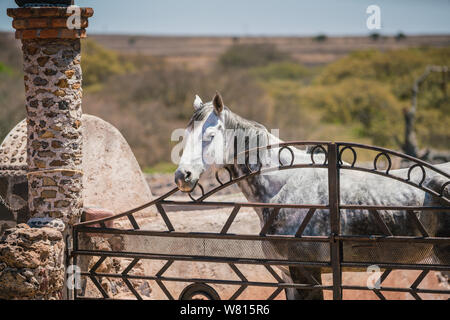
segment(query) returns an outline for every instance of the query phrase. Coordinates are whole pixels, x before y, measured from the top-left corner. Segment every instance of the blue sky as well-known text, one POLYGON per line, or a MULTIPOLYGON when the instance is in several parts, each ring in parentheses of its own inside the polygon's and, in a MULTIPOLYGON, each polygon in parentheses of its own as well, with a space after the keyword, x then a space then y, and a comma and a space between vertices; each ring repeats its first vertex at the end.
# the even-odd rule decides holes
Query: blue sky
MULTIPOLYGON (((329 35, 365 35, 371 32, 366 27, 366 8, 373 4, 380 6, 382 29, 378 31, 383 34, 395 34, 401 31, 407 34, 450 34, 450 0, 334 0, 311 0, 307 1, 295 0, 151 0, 74 0, 78 6, 89 6, 95 8, 95 15, 90 20, 89 33, 148 34, 167 35, 315 35, 322 33, 329 35)), ((13 0, 0 0, 0 30, 11 30, 11 18, 6 16, 6 8, 16 6, 13 0)))

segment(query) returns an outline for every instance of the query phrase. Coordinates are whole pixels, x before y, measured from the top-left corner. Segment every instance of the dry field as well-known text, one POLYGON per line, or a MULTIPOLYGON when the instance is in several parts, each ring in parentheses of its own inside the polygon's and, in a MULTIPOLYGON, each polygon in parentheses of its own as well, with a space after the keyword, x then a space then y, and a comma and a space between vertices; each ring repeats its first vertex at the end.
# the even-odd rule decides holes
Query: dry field
POLYGON ((450 36, 446 35, 426 36, 408 36, 399 42, 394 37, 381 37, 375 41, 367 37, 331 37, 322 42, 315 41, 313 37, 184 37, 106 35, 92 35, 88 36, 106 47, 125 53, 135 53, 165 57, 170 62, 187 65, 191 67, 206 67, 210 65, 230 46, 235 43, 245 44, 250 43, 273 43, 281 50, 289 53, 300 62, 309 65, 323 64, 332 62, 344 56, 352 51, 371 48, 376 48, 383 50, 425 46, 438 47, 444 47, 450 45, 450 36))
MULTIPOLYGON (((450 45, 450 35, 409 36, 399 41, 392 37, 381 37, 375 41, 368 37, 331 37, 322 42, 318 42, 312 37, 198 37, 164 36, 104 35, 88 33, 88 37, 108 48, 124 53, 130 53, 163 57, 170 63, 181 64, 194 68, 202 68, 207 67, 214 63, 218 57, 230 46, 237 43, 245 44, 252 43, 273 43, 281 50, 289 53, 300 62, 306 65, 318 65, 332 62, 353 51, 370 48, 384 50, 423 46, 438 47, 445 47, 450 45)), ((8 45, 14 45, 20 49, 20 41, 14 41, 14 33, 0 32, 0 40, 7 40, 8 45)))

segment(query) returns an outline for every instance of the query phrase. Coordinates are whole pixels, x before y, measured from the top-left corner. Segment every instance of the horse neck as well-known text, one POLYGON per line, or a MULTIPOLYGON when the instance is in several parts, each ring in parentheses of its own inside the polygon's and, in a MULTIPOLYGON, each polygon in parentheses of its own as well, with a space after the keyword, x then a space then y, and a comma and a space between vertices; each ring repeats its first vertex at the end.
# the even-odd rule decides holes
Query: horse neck
MULTIPOLYGON (((266 174, 257 174, 251 177, 241 180, 238 185, 242 193, 244 194, 248 201, 257 202, 269 202, 280 190, 286 183, 293 173, 288 170, 276 171, 266 174)), ((265 164, 263 168, 273 168, 279 166, 279 160, 285 164, 289 164, 291 161, 291 157, 290 153, 286 151, 281 153, 279 159, 278 156, 279 148, 275 148, 261 154, 267 158, 261 158, 261 162, 265 164)), ((235 163, 229 166, 234 177, 235 178, 247 175, 259 169, 259 164, 251 164, 248 166, 245 164, 239 164, 235 162, 235 163)), ((307 163, 309 158, 306 151, 292 148, 295 155, 295 163, 307 163)), ((284 142, 268 132, 264 132, 267 137, 267 145, 274 145, 284 142)))

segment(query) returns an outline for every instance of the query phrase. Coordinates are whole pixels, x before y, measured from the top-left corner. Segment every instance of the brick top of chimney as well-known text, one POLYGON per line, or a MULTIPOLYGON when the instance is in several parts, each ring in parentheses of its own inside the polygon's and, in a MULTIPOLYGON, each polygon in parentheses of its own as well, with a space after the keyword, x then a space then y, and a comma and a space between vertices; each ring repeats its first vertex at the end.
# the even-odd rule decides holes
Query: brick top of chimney
POLYGON ((14 19, 12 24, 16 31, 16 39, 51 39, 55 38, 68 39, 86 38, 86 29, 88 25, 88 18, 92 16, 94 12, 92 8, 79 8, 80 16, 79 22, 80 22, 79 28, 69 29, 67 25, 67 21, 74 13, 66 8, 64 7, 32 7, 28 8, 11 8, 7 9, 7 14, 14 19))

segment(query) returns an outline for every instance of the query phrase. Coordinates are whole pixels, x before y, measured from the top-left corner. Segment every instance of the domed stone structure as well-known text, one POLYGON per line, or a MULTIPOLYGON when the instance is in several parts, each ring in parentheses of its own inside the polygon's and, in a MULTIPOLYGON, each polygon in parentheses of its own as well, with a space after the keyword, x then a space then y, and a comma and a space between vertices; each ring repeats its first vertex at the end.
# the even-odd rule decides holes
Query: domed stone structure
POLYGON ((22 121, 7 135, 0 147, 0 234, 5 230, 13 226, 17 223, 25 223, 30 217, 27 204, 28 192, 28 188, 26 175, 27 165, 26 159, 27 131, 26 122, 22 121))
MULTIPOLYGON (((125 139, 117 129, 109 123, 97 117, 84 114, 82 118, 83 142, 83 201, 85 207, 96 207, 107 208, 115 213, 119 213, 141 205, 152 200, 153 196, 138 163, 125 139)), ((0 146, 0 197, 7 203, 0 203, 0 234, 6 229, 14 226, 18 223, 27 222, 30 217, 27 205, 28 191, 27 179, 26 128, 26 123, 24 119, 9 133, 0 146)), ((147 209, 146 214, 154 214, 153 209, 147 209)))

